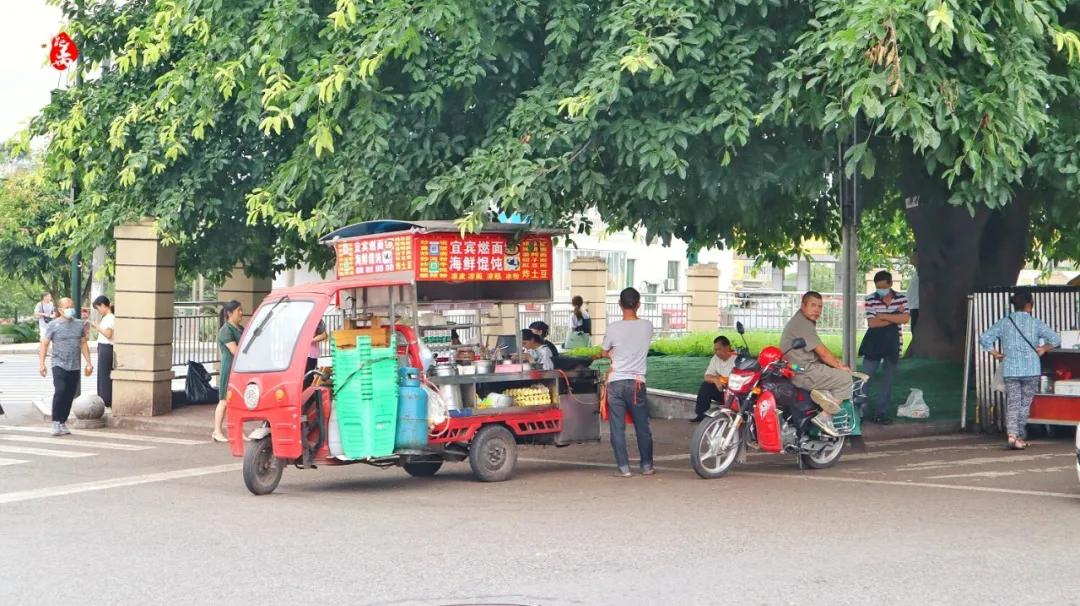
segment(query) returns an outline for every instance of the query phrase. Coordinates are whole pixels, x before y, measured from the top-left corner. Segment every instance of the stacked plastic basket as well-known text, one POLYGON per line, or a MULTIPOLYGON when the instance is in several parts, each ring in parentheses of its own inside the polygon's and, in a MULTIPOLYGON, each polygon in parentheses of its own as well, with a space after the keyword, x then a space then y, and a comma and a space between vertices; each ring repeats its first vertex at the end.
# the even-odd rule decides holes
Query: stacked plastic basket
POLYGON ((345 456, 355 459, 389 456, 394 452, 398 399, 398 366, 396 354, 396 339, 392 336, 388 348, 372 348, 370 336, 361 336, 356 339, 356 349, 333 348, 333 357, 335 380, 334 406, 345 456))

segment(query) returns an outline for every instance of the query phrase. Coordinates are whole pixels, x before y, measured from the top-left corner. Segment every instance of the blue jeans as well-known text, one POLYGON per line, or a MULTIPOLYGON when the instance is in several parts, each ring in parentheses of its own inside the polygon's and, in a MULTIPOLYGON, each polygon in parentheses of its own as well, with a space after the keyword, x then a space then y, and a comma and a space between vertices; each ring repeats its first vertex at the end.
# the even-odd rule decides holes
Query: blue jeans
POLYGON ((634 426, 643 471, 653 468, 653 440, 649 424, 649 414, 644 383, 631 380, 622 380, 610 383, 607 388, 607 400, 612 447, 618 468, 627 473, 630 469, 626 438, 626 427, 625 414, 629 410, 634 426))
POLYGON ((871 377, 870 382, 876 387, 877 397, 872 413, 872 417, 883 417, 887 415, 892 400, 894 380, 899 361, 886 358, 875 360, 864 358, 863 363, 864 372, 871 377), (881 372, 878 377, 879 367, 881 372))

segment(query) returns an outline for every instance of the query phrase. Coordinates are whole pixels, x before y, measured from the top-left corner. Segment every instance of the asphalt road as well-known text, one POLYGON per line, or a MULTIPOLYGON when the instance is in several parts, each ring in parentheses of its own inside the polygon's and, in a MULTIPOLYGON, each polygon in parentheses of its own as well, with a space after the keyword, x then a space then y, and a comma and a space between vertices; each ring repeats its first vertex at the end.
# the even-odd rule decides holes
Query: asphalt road
POLYGON ((277 493, 263 497, 250 496, 226 447, 196 440, 99 430, 53 439, 36 428, 0 426, 0 604, 282 604, 317 603, 419 605, 482 604, 1057 604, 1080 603, 1080 496, 1071 441, 1042 439, 1025 452, 1006 452, 998 441, 966 435, 874 443, 866 453, 848 452, 839 466, 827 471, 801 472, 789 457, 757 456, 721 480, 698 480, 685 461, 686 423, 658 423, 658 476, 612 478, 608 445, 522 449, 518 472, 509 483, 474 483, 465 464, 448 465, 432 480, 411 479, 401 470, 354 466, 287 471, 277 493))

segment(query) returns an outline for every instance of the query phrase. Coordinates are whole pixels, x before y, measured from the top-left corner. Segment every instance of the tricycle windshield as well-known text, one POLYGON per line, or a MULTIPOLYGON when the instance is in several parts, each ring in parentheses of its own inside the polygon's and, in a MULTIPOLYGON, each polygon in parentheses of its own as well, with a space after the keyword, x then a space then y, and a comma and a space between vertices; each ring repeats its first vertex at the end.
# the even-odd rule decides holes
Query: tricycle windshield
POLYGON ((291 365, 293 354, 296 349, 301 332, 314 306, 314 302, 284 298, 274 303, 263 305, 256 313, 249 323, 239 345, 239 350, 234 365, 234 371, 245 373, 283 371, 291 365))

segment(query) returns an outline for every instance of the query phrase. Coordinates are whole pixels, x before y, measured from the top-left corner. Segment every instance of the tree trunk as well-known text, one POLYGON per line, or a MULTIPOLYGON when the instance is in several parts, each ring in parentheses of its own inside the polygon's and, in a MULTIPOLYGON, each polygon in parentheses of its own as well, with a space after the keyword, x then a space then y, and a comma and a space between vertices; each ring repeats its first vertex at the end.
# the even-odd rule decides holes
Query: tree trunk
POLYGON ((967 297, 976 290, 993 286, 1010 286, 1016 283, 1030 245, 1029 204, 1025 196, 1020 197, 1004 211, 981 208, 972 215, 966 208, 951 206, 946 201, 948 193, 939 181, 920 177, 916 180, 908 180, 903 185, 904 197, 919 195, 918 206, 907 209, 907 220, 914 233, 917 247, 920 302, 919 322, 908 351, 909 355, 939 359, 963 360, 967 322, 967 297))

